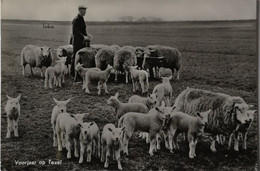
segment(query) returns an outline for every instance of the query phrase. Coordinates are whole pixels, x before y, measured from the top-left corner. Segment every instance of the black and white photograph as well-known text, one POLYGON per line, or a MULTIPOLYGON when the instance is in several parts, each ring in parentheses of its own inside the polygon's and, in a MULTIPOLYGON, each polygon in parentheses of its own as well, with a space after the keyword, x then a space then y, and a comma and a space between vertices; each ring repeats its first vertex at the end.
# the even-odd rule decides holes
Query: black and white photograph
POLYGON ((260 25, 259 0, 54 0, 1 0, 1 118, 0 171, 70 170, 74 171, 89 170, 242 170, 255 171, 259 169, 258 161, 259 155, 258 82, 260 25))

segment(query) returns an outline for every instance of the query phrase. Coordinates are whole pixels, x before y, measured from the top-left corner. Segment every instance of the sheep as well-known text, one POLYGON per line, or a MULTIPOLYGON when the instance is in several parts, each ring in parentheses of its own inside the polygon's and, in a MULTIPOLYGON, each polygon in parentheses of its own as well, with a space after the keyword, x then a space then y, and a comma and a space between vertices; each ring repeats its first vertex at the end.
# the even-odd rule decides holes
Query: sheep
POLYGON ((82 126, 79 138, 80 142, 80 156, 79 163, 83 163, 83 158, 85 150, 86 147, 87 149, 87 162, 91 162, 91 156, 93 153, 96 157, 100 157, 100 136, 99 129, 96 123, 94 122, 86 123, 85 121, 82 125, 82 126))
POLYGON ((21 98, 21 94, 18 94, 20 95, 16 98, 9 97, 7 94, 7 96, 8 100, 5 106, 5 112, 7 115, 7 131, 6 138, 10 138, 11 131, 14 130, 14 136, 17 137, 18 137, 18 123, 20 116, 20 106, 19 102, 21 98))
POLYGON ((45 74, 45 79, 44 88, 48 88, 47 84, 48 84, 49 81, 49 86, 50 88, 54 87, 52 86, 53 80, 57 88, 57 86, 62 87, 61 84, 61 83, 65 83, 64 76, 64 70, 66 70, 65 61, 66 63, 66 57, 61 57, 57 62, 56 60, 57 64, 53 67, 51 67, 51 66, 46 69, 45 74))
POLYGON ((197 146, 198 137, 203 135, 204 133, 204 128, 208 121, 208 115, 211 111, 212 110, 207 110, 209 111, 199 113, 198 111, 196 114, 198 116, 192 116, 188 114, 181 112, 173 112, 170 117, 169 120, 168 125, 169 123, 167 130, 168 128, 169 145, 170 151, 173 152, 173 142, 176 148, 178 148, 177 139, 178 134, 184 132, 189 142, 189 156, 190 158, 194 158, 196 156, 195 152, 196 144, 197 146))
MULTIPOLYGON (((91 70, 100 71, 102 71, 98 68, 85 68, 84 69, 83 64, 78 63, 75 68, 75 70, 78 74, 79 72, 79 74, 83 79, 83 86, 85 83, 85 75, 87 71, 91 69, 91 70)), ((75 79, 77 78, 75 76, 74 81, 77 81, 75 79)))
POLYGON ((149 110, 153 108, 157 101, 157 95, 155 94, 148 94, 148 96, 146 97, 141 97, 137 95, 134 95, 129 98, 128 103, 142 103, 147 106, 147 107, 149 110))
POLYGON ((124 71, 126 80, 126 83, 128 83, 129 67, 130 66, 135 66, 137 63, 137 59, 135 53, 134 47, 123 47, 117 51, 116 52, 114 58, 114 65, 113 65, 116 71, 115 72, 115 82, 117 82, 117 73, 120 71, 124 71))
POLYGON ((56 122, 57 116, 61 113, 66 113, 67 111, 66 112, 67 105, 71 100, 71 98, 66 100, 67 101, 58 101, 57 99, 53 98, 53 99, 56 104, 53 109, 52 111, 51 120, 52 127, 53 131, 53 147, 56 147, 57 145, 57 141, 56 137, 57 137, 56 129, 55 125, 56 127, 56 122))
POLYGON ((164 77, 171 77, 172 75, 172 70, 169 68, 160 67, 159 72, 159 78, 164 77))
POLYGON ((214 153, 216 150, 215 146, 216 136, 221 134, 226 135, 230 135, 240 124, 245 124, 248 119, 247 113, 249 109, 249 105, 240 97, 232 96, 226 94, 220 93, 216 93, 204 90, 189 88, 187 88, 179 94, 175 101, 174 106, 176 106, 176 111, 180 111, 192 115, 194 111, 205 111, 211 109, 213 110, 209 114, 208 119, 208 123, 205 128, 205 132, 210 133, 212 137, 212 140, 210 148, 214 153))
POLYGON ((118 98, 119 97, 119 93, 118 92, 114 95, 116 96, 112 96, 107 100, 107 104, 111 106, 115 109, 116 116, 119 118, 123 115, 128 112, 134 112, 147 113, 148 111, 148 110, 147 106, 141 103, 121 103, 118 98))
POLYGON ((105 125, 102 132, 101 143, 101 162, 104 162, 105 160, 104 167, 104 168, 108 168, 109 164, 109 159, 111 155, 111 151, 112 151, 113 159, 115 158, 117 161, 119 170, 122 170, 121 159, 120 154, 122 146, 122 139, 124 132, 125 128, 116 128, 114 124, 113 124, 110 123, 105 125))
POLYGON ((129 68, 131 75, 132 82, 133 86, 133 92, 136 92, 136 90, 138 87, 138 82, 140 83, 142 91, 142 94, 146 93, 147 91, 148 93, 149 85, 148 73, 146 71, 142 70, 136 70, 137 66, 130 66, 129 68), (145 90, 145 86, 144 84, 146 81, 146 88, 145 90))
POLYGON ((157 96, 157 104, 155 105, 159 106, 164 99, 166 103, 166 106, 170 106, 171 105, 171 101, 173 92, 173 89, 171 85, 169 80, 173 77, 162 77, 163 81, 162 83, 155 86, 153 90, 152 94, 156 94, 157 96))
MULTIPOLYGON (((176 48, 171 47, 167 46, 157 45, 150 45, 145 48, 148 48, 149 50, 153 50, 152 54, 151 52, 151 57, 164 57, 164 63, 163 67, 170 68, 173 72, 174 70, 174 68, 177 72, 177 79, 179 79, 179 73, 181 66, 181 55, 180 51, 176 48)), ((154 66, 159 66, 158 65, 154 64, 156 65, 154 66)), ((149 67, 155 67, 153 66, 151 66, 149 67)))
POLYGON ((79 139, 80 131, 82 126, 81 124, 82 122, 77 121, 74 116, 67 113, 62 113, 58 115, 56 121, 56 130, 58 142, 58 151, 62 151, 62 142, 64 141, 63 138, 63 133, 65 133, 66 147, 68 151, 67 154, 67 158, 71 158, 71 152, 72 142, 74 139, 74 155, 75 157, 79 157, 78 148, 79 144, 79 139))
POLYGON ((71 61, 73 53, 73 45, 64 45, 62 46, 61 46, 56 49, 56 53, 57 57, 67 57, 66 60, 65 65, 67 66, 67 70, 69 74, 70 73, 71 61))
POLYGON ((105 70, 108 64, 111 64, 109 65, 113 66, 113 62, 115 54, 116 51, 119 50, 117 46, 115 45, 111 45, 113 46, 109 46, 101 48, 96 54, 95 57, 95 63, 96 67, 102 69, 100 70, 105 70))
POLYGON ((91 81, 97 81, 98 83, 98 88, 97 86, 98 91, 98 95, 102 94, 101 93, 101 87, 103 86, 105 90, 105 94, 109 94, 108 89, 107 91, 107 86, 106 82, 107 82, 110 76, 110 74, 114 72, 114 70, 112 66, 108 65, 106 70, 102 71, 89 70, 85 75, 85 86, 84 84, 83 88, 87 94, 90 94, 89 88, 88 87, 91 81))
POLYGON ((25 68, 27 64, 29 64, 31 71, 32 76, 34 75, 32 70, 35 66, 36 67, 41 69, 41 77, 45 76, 44 75, 44 72, 43 67, 47 67, 51 66, 53 58, 52 56, 51 49, 51 48, 46 46, 42 47, 40 47, 33 45, 27 45, 22 49, 21 56, 21 64, 23 68, 22 73, 24 77, 25 75, 25 68))
POLYGON ((156 107, 152 109, 147 113, 149 114, 145 114, 134 112, 129 112, 125 114, 119 119, 118 124, 119 127, 125 127, 125 132, 123 138, 123 152, 127 155, 129 155, 128 150, 128 143, 132 136, 134 131, 140 131, 149 133, 150 146, 149 151, 150 156, 151 156, 155 155, 153 153, 156 149, 156 143, 157 135, 160 131, 164 121, 166 117, 166 115, 170 115, 173 109, 173 107, 165 107, 163 102, 160 107, 156 107))
POLYGON ((255 110, 248 110, 247 115, 248 113, 249 120, 250 121, 248 121, 244 124, 239 126, 229 137, 229 141, 228 145, 229 149, 231 147, 232 139, 236 140, 235 141, 234 145, 234 149, 235 151, 239 151, 239 138, 240 134, 243 142, 243 149, 246 150, 247 148, 247 135, 253 121, 254 117, 254 115, 255 115, 257 111, 255 110))

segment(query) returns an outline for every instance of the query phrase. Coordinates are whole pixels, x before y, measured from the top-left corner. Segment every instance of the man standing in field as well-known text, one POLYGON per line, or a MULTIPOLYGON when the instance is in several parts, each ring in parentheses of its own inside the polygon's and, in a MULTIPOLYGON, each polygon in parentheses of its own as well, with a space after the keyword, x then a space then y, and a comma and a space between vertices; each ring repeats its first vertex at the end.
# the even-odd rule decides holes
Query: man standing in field
POLYGON ((71 76, 74 77, 75 75, 75 65, 74 67, 75 61, 75 56, 77 51, 85 47, 85 46, 88 47, 90 46, 90 41, 86 31, 86 25, 84 19, 84 15, 85 17, 87 7, 82 5, 81 4, 78 8, 78 15, 73 19, 72 24, 72 38, 71 42, 73 45, 73 53, 71 67, 71 76))

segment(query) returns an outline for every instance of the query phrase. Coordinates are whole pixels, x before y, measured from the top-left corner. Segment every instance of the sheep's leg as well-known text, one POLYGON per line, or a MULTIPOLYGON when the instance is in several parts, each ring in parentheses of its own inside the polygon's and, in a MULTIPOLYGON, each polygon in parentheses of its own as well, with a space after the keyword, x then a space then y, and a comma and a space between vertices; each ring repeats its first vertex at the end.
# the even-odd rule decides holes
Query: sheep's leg
POLYGON ((25 75, 25 66, 27 66, 23 64, 22 70, 23 78, 25 75))
POLYGON ((211 141, 212 139, 211 144, 210 148, 212 152, 216 152, 217 151, 215 147, 216 136, 213 136, 211 139, 211 141))
POLYGON ((115 155, 118 165, 118 169, 121 170, 122 170, 121 160, 120 155, 120 149, 119 149, 115 151, 115 155))
POLYGON ((57 140, 56 137, 57 139, 56 129, 55 131, 55 127, 56 126, 52 125, 53 129, 53 147, 56 147, 57 145, 57 140))
POLYGON ((105 158, 106 150, 105 151, 106 146, 102 143, 101 144, 102 148, 101 146, 101 156, 100 161, 103 162, 104 162, 105 158))
POLYGON ((33 71, 31 66, 30 65, 31 75, 34 76, 33 71))
POLYGON ((136 84, 134 80, 135 79, 132 79, 133 89, 134 94, 136 92, 136 88, 135 85, 136 87, 135 83, 136 84))
POLYGON ((163 132, 165 144, 165 148, 168 149, 169 149, 169 140, 167 132, 163 132))
POLYGON ((188 135, 189 145, 189 158, 194 158, 193 152, 195 147, 194 137, 190 135, 188 135))
POLYGON ((239 142, 238 143, 239 135, 240 134, 238 134, 234 136, 234 142, 235 140, 234 145, 234 149, 235 151, 239 151, 239 146, 238 148, 239 142))
POLYGON ((109 164, 110 151, 108 146, 105 148, 107 149, 106 152, 106 160, 104 166, 104 168, 108 168, 109 164))
POLYGON ((149 133, 145 133, 145 137, 147 145, 149 142, 149 133))
MULTIPOLYGON (((54 79, 54 85, 55 83, 56 78, 54 77, 53 79, 53 76, 49 76, 49 80, 48 78, 49 84, 49 88, 53 88, 52 83, 54 79)), ((46 78, 45 77, 45 79, 46 79, 46 78)))
POLYGON ((174 148, 179 149, 179 146, 177 140, 177 134, 176 134, 173 136, 174 148))
POLYGON ((140 80, 139 82, 141 86, 142 92, 143 95, 145 92, 144 82, 140 80))
POLYGON ((59 87, 61 88, 62 87, 61 84, 61 77, 63 76, 59 75, 58 78, 59 87))
POLYGON ((64 148, 66 147, 67 150, 68 148, 66 142, 66 138, 64 138, 64 133, 62 131, 61 136, 61 140, 63 149, 64 148))
POLYGON ((101 82, 98 82, 98 86, 97 87, 98 91, 98 95, 102 94, 101 93, 101 82))
POLYGON ((234 135, 234 133, 233 133, 229 136, 228 149, 230 149, 232 143, 232 139, 234 135))
POLYGON ((57 132, 58 146, 58 151, 62 151, 62 145, 61 138, 62 134, 61 130, 58 130, 57 132))
POLYGON ((195 158, 196 156, 196 151, 195 153, 197 142, 198 142, 198 138, 195 138, 194 144, 193 155, 195 158))
POLYGON ((85 87, 85 93, 90 94, 89 87, 88 89, 89 83, 89 82, 90 81, 86 80, 85 87))
POLYGON ((84 143, 80 142, 80 156, 79 163, 83 163, 83 159, 84 155, 85 147, 84 143))
POLYGON ((45 76, 44 88, 47 88, 48 80, 47 76, 46 78, 45 76))
POLYGON ((150 147, 149 152, 150 156, 151 156, 155 155, 153 153, 156 148, 156 134, 153 133, 149 133, 150 137, 150 147))
POLYGON ((8 121, 7 126, 7 131, 6 138, 10 138, 11 127, 12 123, 11 125, 11 119, 10 121, 9 117, 7 117, 7 123, 8 121))
POLYGON ((72 144, 71 139, 70 139, 68 134, 66 134, 67 150, 68 150, 67 154, 67 158, 71 158, 71 150, 72 144))
POLYGON ((179 80, 179 68, 177 71, 177 80, 179 80))
POLYGON ((41 75, 42 79, 44 76, 43 72, 44 74, 43 69, 44 68, 39 69, 41 70, 41 75))
POLYGON ((79 142, 75 137, 74 139, 74 155, 75 157, 79 157, 78 146, 79 146, 79 142))
POLYGON ((246 150, 247 148, 247 136, 248 132, 244 133, 242 133, 243 141, 243 149, 246 150))
POLYGON ((156 135, 156 149, 159 149, 157 150, 161 149, 160 142, 161 144, 161 137, 158 132, 156 135))
POLYGON ((123 141, 124 150, 124 153, 128 156, 129 155, 128 150, 128 144, 131 137, 131 133, 130 132, 127 136, 125 133, 123 141))
POLYGON ((13 120, 14 132, 14 136, 17 137, 18 137, 18 118, 17 120, 13 120))
POLYGON ((115 71, 115 82, 119 81, 118 80, 117 75, 118 75, 118 71, 116 69, 115 71))
POLYGON ((92 146, 92 142, 90 142, 87 147, 87 162, 91 162, 92 146))
POLYGON ((107 91, 107 86, 106 81, 103 85, 105 90, 105 94, 109 94, 108 89, 107 91))
POLYGON ((128 76, 129 74, 126 70, 125 73, 126 83, 130 82, 128 80, 128 76))

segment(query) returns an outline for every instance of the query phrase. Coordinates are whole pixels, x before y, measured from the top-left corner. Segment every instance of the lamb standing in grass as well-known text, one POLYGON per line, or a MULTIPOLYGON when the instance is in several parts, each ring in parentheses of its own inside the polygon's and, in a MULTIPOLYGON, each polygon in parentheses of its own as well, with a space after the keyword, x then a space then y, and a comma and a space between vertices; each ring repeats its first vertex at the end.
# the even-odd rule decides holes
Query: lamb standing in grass
MULTIPOLYGON (((85 83, 85 75, 87 71, 91 69, 91 70, 100 71, 102 71, 98 68, 85 68, 84 69, 83 64, 78 63, 75 68, 75 70, 78 74, 79 72, 79 74, 83 80, 83 86, 85 83)), ((75 76, 74 81, 76 81, 75 78, 76 78, 75 76)))
POLYGON ((133 112, 148 113, 148 109, 147 106, 141 103, 121 103, 118 98, 119 97, 119 93, 118 92, 114 95, 116 96, 112 96, 108 99, 107 104, 113 107, 115 110, 117 117, 119 118, 123 115, 128 112, 133 112))
POLYGON ((21 53, 21 64, 23 68, 22 73, 24 77, 25 75, 25 68, 28 63, 29 65, 31 70, 31 74, 34 75, 32 69, 35 67, 37 67, 41 69, 41 77, 45 76, 44 75, 44 72, 43 67, 47 67, 51 66, 53 58, 51 52, 51 48, 46 46, 42 47, 40 47, 33 45, 28 45, 24 47, 21 53))
POLYGON ((49 88, 51 88, 54 86, 52 84, 54 83, 56 87, 58 87, 56 86, 62 87, 61 84, 65 82, 64 78, 64 74, 66 69, 65 63, 66 61, 66 57, 61 57, 57 62, 56 60, 57 64, 53 67, 48 67, 45 72, 45 81, 44 88, 48 88, 48 81, 49 83, 49 88))
POLYGON ((162 77, 163 81, 162 83, 155 86, 153 91, 154 92, 152 93, 157 95, 157 106, 160 106, 161 103, 164 99, 166 103, 166 106, 171 106, 171 102, 173 91, 172 87, 169 80, 173 77, 162 77))
POLYGON ((7 95, 8 100, 5 106, 5 112, 7 115, 7 131, 6 138, 10 138, 11 131, 14 130, 14 136, 17 137, 18 137, 18 123, 20 116, 20 106, 19 102, 21 98, 21 94, 16 98, 12 98, 7 95))
POLYGON ((101 140, 101 162, 104 162, 105 160, 104 168, 108 168, 109 164, 109 158, 111 157, 111 153, 112 151, 113 159, 116 159, 118 164, 118 169, 121 170, 122 170, 121 159, 120 154, 122 146, 122 139, 124 131, 125 128, 116 128, 115 125, 110 123, 111 124, 106 124, 103 129, 101 140))
POLYGON ((79 163, 83 163, 83 158, 85 150, 86 147, 87 149, 87 162, 91 162, 91 156, 92 154, 96 156, 96 157, 100 157, 100 134, 99 129, 96 123, 95 122, 92 122, 88 123, 83 123, 82 126, 80 136, 79 138, 80 142, 80 156, 79 163))
POLYGON ((107 89, 107 85, 106 82, 107 82, 110 76, 110 74, 114 72, 114 70, 112 66, 108 65, 106 70, 102 71, 89 70, 85 75, 85 86, 84 84, 83 88, 87 94, 90 94, 89 88, 88 88, 91 81, 97 81, 98 83, 98 88, 97 86, 98 91, 98 95, 102 94, 101 93, 101 87, 103 86, 106 94, 110 94, 109 93, 107 89))
POLYGON ((173 143, 177 149, 178 148, 177 139, 178 134, 184 132, 189 142, 189 156, 190 158, 194 158, 196 156, 195 152, 196 144, 197 146, 198 136, 204 135, 204 128, 208 121, 208 115, 211 111, 212 110, 207 110, 209 111, 199 113, 198 111, 197 113, 197 117, 193 116, 180 112, 173 112, 170 117, 169 121, 168 130, 169 143, 170 151, 173 152, 173 143))
POLYGON ((131 75, 133 87, 133 92, 137 92, 136 91, 138 87, 139 82, 140 83, 142 91, 143 94, 147 92, 148 92, 149 87, 149 83, 148 74, 146 71, 142 70, 137 70, 137 67, 139 66, 130 66, 129 68, 131 75), (144 84, 144 83, 146 83, 146 89, 144 84))
POLYGON ((157 101, 157 95, 155 94, 148 94, 148 96, 146 97, 141 97, 137 95, 134 95, 129 98, 128 103, 142 103, 147 106, 149 110, 153 108, 157 101))

